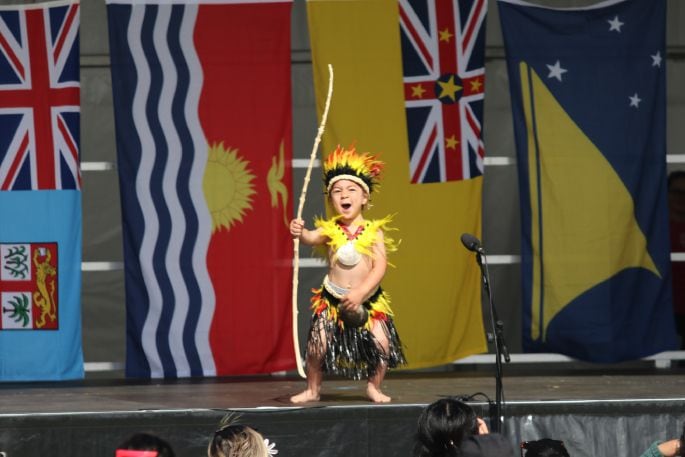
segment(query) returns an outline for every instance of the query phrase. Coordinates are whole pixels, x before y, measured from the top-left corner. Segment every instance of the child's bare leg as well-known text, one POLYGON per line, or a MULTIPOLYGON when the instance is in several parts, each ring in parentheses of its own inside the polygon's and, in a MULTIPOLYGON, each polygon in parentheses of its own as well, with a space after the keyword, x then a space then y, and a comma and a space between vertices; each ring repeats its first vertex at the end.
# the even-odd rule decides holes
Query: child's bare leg
POLYGON ((384 361, 378 367, 374 376, 370 378, 367 383, 367 397, 372 401, 378 403, 387 403, 391 401, 391 397, 384 394, 381 390, 381 385, 387 370, 387 365, 384 361))
POLYGON ((318 401, 320 398, 320 392, 322 381, 322 371, 320 367, 320 363, 313 362, 310 357, 307 364, 307 388, 298 394, 291 397, 290 400, 293 403, 304 403, 312 401, 318 401))
POLYGON ((324 325, 320 319, 317 323, 317 328, 313 328, 308 342, 307 359, 307 388, 298 394, 291 397, 290 400, 293 403, 304 403, 312 401, 318 401, 320 398, 320 393, 323 376, 322 369, 322 363, 326 348, 326 339, 324 325))
MULTIPOLYGON (((367 383, 367 397, 372 401, 378 403, 387 403, 391 401, 392 398, 382 393, 381 388, 387 369, 387 363, 383 360, 379 365, 374 376, 370 377, 367 383)), ((384 354, 388 354, 389 350, 389 344, 384 325, 381 321, 375 321, 372 330, 372 332, 384 354)))

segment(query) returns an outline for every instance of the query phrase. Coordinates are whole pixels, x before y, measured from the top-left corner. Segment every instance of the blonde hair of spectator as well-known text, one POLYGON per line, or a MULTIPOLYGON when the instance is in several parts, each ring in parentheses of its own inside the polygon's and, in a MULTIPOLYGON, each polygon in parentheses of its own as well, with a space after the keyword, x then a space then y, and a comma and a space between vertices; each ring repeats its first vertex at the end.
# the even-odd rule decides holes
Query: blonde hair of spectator
POLYGON ((222 419, 217 430, 214 433, 208 446, 207 453, 208 457, 269 457, 269 450, 263 436, 256 430, 251 427, 244 425, 238 423, 239 416, 235 414, 229 414, 222 419))

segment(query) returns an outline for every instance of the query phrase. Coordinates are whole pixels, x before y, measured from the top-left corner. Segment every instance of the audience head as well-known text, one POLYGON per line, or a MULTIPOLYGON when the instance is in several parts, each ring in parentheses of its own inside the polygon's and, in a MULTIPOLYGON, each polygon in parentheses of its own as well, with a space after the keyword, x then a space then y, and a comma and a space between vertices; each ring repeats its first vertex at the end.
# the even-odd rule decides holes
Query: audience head
POLYGON ((164 440, 152 434, 146 433, 136 433, 118 446, 114 457, 176 457, 170 445, 164 440))
POLYGON ((233 418, 226 418, 214 433, 207 450, 208 457, 269 457, 269 449, 263 436, 257 431, 249 426, 237 424, 233 418))
POLYGON ((464 439, 479 433, 479 420, 474 410, 468 404, 453 398, 443 398, 427 406, 420 415, 418 422, 417 442, 414 451, 415 455, 419 457, 459 456, 459 448, 464 439))
POLYGON ((562 441, 546 438, 535 441, 526 441, 521 444, 521 449, 527 451, 521 454, 525 457, 570 457, 562 441))

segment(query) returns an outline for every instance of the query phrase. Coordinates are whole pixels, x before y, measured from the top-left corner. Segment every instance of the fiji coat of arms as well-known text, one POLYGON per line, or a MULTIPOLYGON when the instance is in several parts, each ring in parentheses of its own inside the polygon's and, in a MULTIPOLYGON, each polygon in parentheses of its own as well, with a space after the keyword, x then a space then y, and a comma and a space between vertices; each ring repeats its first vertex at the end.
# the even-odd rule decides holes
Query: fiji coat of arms
POLYGON ((53 330, 58 329, 58 248, 57 243, 0 243, 0 297, 1 311, 0 330, 53 330))

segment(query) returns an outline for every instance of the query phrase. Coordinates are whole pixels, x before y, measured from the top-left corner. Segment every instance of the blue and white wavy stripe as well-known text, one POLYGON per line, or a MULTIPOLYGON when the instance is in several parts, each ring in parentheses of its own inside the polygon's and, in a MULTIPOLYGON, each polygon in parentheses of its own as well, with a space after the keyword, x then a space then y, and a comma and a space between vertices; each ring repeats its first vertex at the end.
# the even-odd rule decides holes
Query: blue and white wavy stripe
POLYGON ((197 116, 200 94, 203 83, 203 73, 201 65, 193 44, 193 30, 198 7, 194 5, 186 7, 186 19, 181 28, 181 44, 189 69, 190 78, 184 111, 184 116, 188 123, 188 127, 192 133, 192 146, 195 151, 195 159, 192 164, 189 180, 190 197, 198 213, 197 242, 192 254, 192 266, 197 275, 202 306, 198 318, 194 335, 194 345, 197 349, 203 372, 205 376, 216 376, 216 369, 209 341, 209 335, 216 299, 207 268, 207 254, 212 231, 211 218, 203 190, 203 182, 208 156, 208 145, 197 116))
POLYGON ((149 186, 155 151, 154 142, 145 114, 146 97, 150 86, 150 72, 142 52, 137 52, 134 43, 139 43, 145 8, 143 5, 133 5, 128 30, 128 39, 138 78, 133 99, 132 114, 134 124, 141 143, 141 158, 135 181, 138 203, 145 218, 142 236, 142 243, 139 255, 139 261, 144 283, 148 293, 149 301, 148 313, 142 330, 141 341, 142 348, 150 366, 150 377, 159 377, 163 375, 162 365, 157 350, 155 339, 144 338, 145 335, 149 335, 155 332, 158 324, 162 305, 161 291, 155 278, 152 263, 152 252, 157 235, 159 225, 151 198, 149 186))
POLYGON ((202 69, 193 45, 193 32, 198 5, 134 5, 130 7, 131 12, 127 34, 136 80, 132 103, 132 117, 140 142, 140 157, 135 177, 136 199, 143 222, 132 227, 141 239, 138 260, 149 304, 139 341, 149 366, 150 377, 176 377, 214 375, 216 371, 209 342, 209 329, 214 309, 215 298, 206 265, 206 258, 211 230, 211 220, 202 189, 202 183, 207 157, 207 145, 198 117, 199 96, 202 85, 202 69))
POLYGON ((182 150, 179 135, 173 123, 171 110, 174 93, 178 82, 176 69, 166 40, 171 12, 171 8, 160 8, 153 37, 163 76, 162 86, 158 108, 158 114, 161 126, 164 132, 168 150, 166 167, 163 174, 162 189, 171 218, 169 241, 165 254, 164 263, 173 295, 174 310, 169 331, 169 344, 177 375, 184 377, 191 375, 183 343, 183 328, 187 317, 189 302, 188 291, 184 281, 180 266, 182 261, 180 254, 182 241, 186 228, 185 217, 172 217, 183 213, 176 189, 181 156, 172 152, 182 150))

